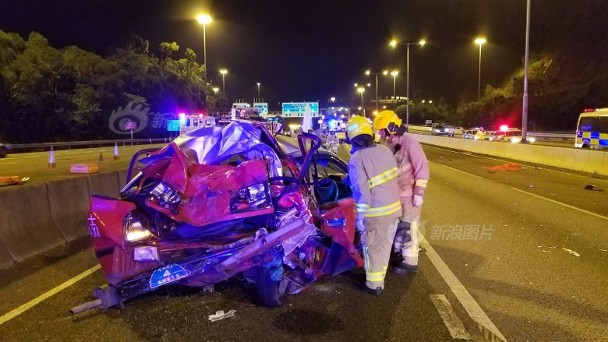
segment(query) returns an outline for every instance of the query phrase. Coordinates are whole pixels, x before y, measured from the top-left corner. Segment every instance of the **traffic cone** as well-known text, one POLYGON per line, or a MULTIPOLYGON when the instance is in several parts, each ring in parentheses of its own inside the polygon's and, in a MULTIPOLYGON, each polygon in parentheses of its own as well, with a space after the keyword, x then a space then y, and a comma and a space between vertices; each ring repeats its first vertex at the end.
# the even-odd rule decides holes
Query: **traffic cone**
POLYGON ((48 160, 48 167, 46 168, 56 168, 55 157, 54 151, 52 146, 51 145, 50 152, 48 160))
POLYGON ((104 160, 103 155, 101 152, 99 155, 99 162, 103 162, 104 160))
POLYGON ((113 159, 115 160, 119 160, 119 152, 117 143, 115 143, 114 150, 114 154, 113 159))

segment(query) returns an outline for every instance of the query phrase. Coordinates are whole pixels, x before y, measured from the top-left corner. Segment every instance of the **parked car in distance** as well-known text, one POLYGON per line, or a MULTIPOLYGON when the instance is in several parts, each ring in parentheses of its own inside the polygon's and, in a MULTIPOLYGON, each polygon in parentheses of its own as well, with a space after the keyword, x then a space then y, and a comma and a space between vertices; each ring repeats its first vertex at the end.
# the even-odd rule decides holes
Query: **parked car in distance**
MULTIPOLYGON (((515 143, 520 143, 522 140, 522 132, 520 129, 514 128, 507 128, 509 129, 505 129, 497 131, 496 134, 495 140, 498 141, 508 142, 515 143)), ((527 141, 531 143, 535 142, 535 138, 533 137, 527 137, 527 141)))
POLYGON ((0 158, 4 158, 8 154, 8 150, 12 147, 10 145, 6 144, 0 143, 0 158))
POLYGON ((432 128, 431 129, 431 134, 440 136, 441 135, 452 137, 454 136, 454 127, 449 125, 443 124, 433 124, 432 128))
POLYGON ((485 136, 485 131, 481 129, 469 129, 471 130, 466 130, 463 134, 463 138, 466 139, 480 140, 484 140, 485 136))

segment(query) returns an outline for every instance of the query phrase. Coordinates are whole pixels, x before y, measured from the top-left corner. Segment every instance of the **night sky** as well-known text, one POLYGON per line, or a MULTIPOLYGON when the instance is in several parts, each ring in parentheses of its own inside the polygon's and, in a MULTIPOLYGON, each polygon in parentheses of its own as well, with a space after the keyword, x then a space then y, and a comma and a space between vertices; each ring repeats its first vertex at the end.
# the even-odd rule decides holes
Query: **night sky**
MULTIPOLYGON (((454 105, 462 94, 473 96, 477 90, 478 47, 472 41, 477 35, 484 35, 489 40, 482 50, 482 85, 501 86, 514 71, 523 66, 526 0, 414 0, 410 1, 314 0, 241 0, 194 1, 158 0, 0 0, 0 29, 21 34, 25 38, 32 31, 41 32, 55 48, 73 45, 106 56, 112 47, 121 46, 131 31, 149 40, 152 52, 157 52, 159 42, 174 41, 180 45, 180 58, 187 47, 194 49, 199 62, 203 61, 203 28, 193 19, 198 12, 208 12, 214 20, 206 29, 208 75, 212 82, 220 87, 222 82, 218 69, 227 67, 226 91, 233 98, 242 98, 249 101, 257 94, 257 82, 261 82, 261 96, 276 110, 279 102, 298 101, 324 101, 333 96, 346 101, 359 96, 353 86, 354 82, 368 81, 373 83, 368 95, 374 94, 374 77, 366 78, 364 70, 398 69, 402 73, 396 78, 397 95, 405 95, 405 46, 393 51, 387 45, 392 36, 404 41, 427 40, 427 45, 421 49, 414 45, 410 47, 410 93, 418 92, 430 99, 444 97, 454 105)), ((586 22, 606 19, 606 14, 591 10, 581 4, 602 2, 595 0, 532 0, 532 22, 530 48, 532 52, 559 40, 566 46, 580 46, 581 42, 570 31, 586 22)), ((393 78, 379 75, 380 96, 391 96, 393 91, 393 78)))

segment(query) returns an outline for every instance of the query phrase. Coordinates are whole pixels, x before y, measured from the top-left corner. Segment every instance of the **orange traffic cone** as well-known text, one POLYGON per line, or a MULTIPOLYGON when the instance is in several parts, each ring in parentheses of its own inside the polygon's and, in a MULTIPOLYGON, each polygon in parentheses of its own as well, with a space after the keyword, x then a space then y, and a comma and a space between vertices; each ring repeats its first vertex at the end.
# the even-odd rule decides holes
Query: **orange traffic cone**
POLYGON ((48 167, 46 168, 56 168, 55 157, 54 151, 52 146, 51 145, 50 152, 48 160, 48 167))
POLYGON ((103 162, 104 160, 103 155, 101 152, 99 155, 99 162, 103 162))
POLYGON ((119 160, 119 152, 117 143, 115 143, 114 150, 114 154, 113 159, 115 160, 119 160))

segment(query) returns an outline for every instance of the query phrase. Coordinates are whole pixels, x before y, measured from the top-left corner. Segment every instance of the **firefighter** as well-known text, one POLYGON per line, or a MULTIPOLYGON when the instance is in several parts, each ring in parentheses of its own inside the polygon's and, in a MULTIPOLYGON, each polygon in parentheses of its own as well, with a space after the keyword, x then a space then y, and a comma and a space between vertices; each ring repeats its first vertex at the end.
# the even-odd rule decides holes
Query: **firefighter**
POLYGON ((326 145, 327 138, 328 136, 327 129, 323 129, 319 135, 319 139, 320 139, 323 145, 326 145))
POLYGON ((336 154, 338 153, 339 145, 339 140, 337 136, 333 130, 332 130, 327 137, 327 149, 336 154))
POLYGON ((361 235, 362 250, 365 262, 366 280, 366 291, 379 296, 384 288, 384 280, 387 269, 401 208, 397 183, 397 166, 392 153, 386 146, 378 145, 373 142, 372 126, 365 117, 355 115, 346 123, 346 141, 352 145, 351 155, 348 166, 349 177, 357 207, 356 226, 361 235))
POLYGON ((398 182, 400 193, 402 212, 394 243, 394 250, 401 262, 391 269, 394 273, 403 274, 416 271, 418 266, 419 238, 420 219, 424 193, 429 179, 429 165, 425 154, 419 142, 407 133, 407 128, 402 125, 402 120, 392 111, 386 110, 379 113, 374 120, 374 129, 385 144, 393 151, 398 167, 398 182))

